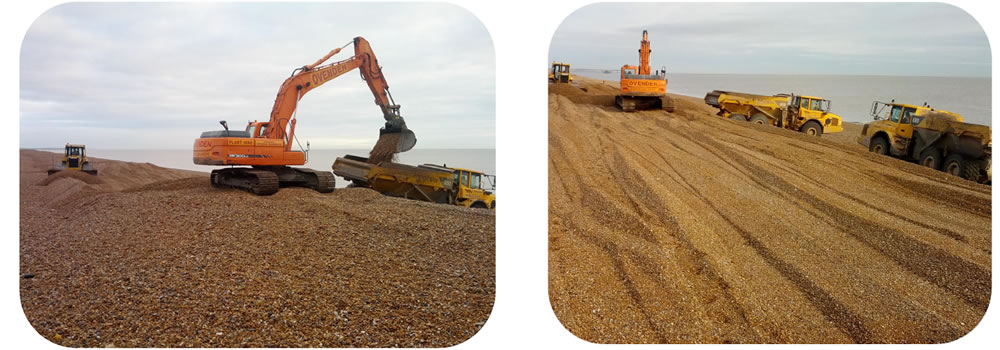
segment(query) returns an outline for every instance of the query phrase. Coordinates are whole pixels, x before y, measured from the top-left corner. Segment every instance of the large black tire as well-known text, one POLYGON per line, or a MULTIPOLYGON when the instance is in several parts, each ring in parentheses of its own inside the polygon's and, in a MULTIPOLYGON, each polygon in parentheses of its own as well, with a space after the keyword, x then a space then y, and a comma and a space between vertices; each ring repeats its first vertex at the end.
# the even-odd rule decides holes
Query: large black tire
POLYGON ((963 175, 966 171, 967 163, 964 157, 959 154, 950 154, 945 160, 943 166, 941 170, 954 176, 963 177, 963 175))
POLYGON ((962 178, 982 184, 985 184, 988 180, 985 171, 985 162, 978 160, 967 160, 961 176, 962 178))
POLYGON ((817 136, 821 136, 823 133, 823 129, 822 125, 818 122, 814 120, 810 120, 804 124, 800 129, 800 131, 808 135, 817 136))
POLYGON ((743 121, 747 121, 747 117, 745 115, 739 114, 733 114, 728 117, 730 120, 743 121))
POLYGON ((937 170, 941 169, 943 164, 941 151, 934 147, 928 147, 922 151, 918 159, 920 165, 933 169, 937 170))
POLYGON ((888 155, 889 151, 889 146, 888 142, 885 138, 881 137, 877 137, 872 139, 869 147, 869 151, 881 155, 888 155))
POLYGON ((771 125, 770 120, 767 116, 762 113, 759 113, 759 112, 752 115, 749 120, 750 123, 762 125, 771 125))

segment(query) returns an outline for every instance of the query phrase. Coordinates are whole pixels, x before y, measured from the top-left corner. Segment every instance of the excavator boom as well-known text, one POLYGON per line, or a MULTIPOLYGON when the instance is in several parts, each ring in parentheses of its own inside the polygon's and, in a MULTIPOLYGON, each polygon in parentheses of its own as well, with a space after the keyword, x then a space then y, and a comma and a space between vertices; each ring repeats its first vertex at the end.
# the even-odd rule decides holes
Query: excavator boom
POLYGON ((640 61, 639 70, 638 74, 642 75, 646 75, 651 74, 651 69, 649 61, 650 53, 650 43, 648 39, 648 34, 646 30, 643 30, 642 39, 640 43, 640 47, 639 51, 640 55, 640 61))
POLYGON ((375 98, 375 103, 379 106, 385 120, 385 125, 380 131, 380 135, 391 133, 401 133, 397 152, 405 152, 412 148, 416 141, 415 135, 409 130, 399 112, 400 106, 393 101, 385 78, 368 41, 361 37, 355 37, 353 41, 355 52, 354 56, 344 60, 320 66, 351 43, 335 49, 312 64, 298 69, 280 86, 272 111, 266 135, 261 136, 273 139, 285 139, 286 151, 290 150, 294 133, 294 123, 292 119, 299 100, 308 92, 356 68, 360 70, 362 76, 375 98))

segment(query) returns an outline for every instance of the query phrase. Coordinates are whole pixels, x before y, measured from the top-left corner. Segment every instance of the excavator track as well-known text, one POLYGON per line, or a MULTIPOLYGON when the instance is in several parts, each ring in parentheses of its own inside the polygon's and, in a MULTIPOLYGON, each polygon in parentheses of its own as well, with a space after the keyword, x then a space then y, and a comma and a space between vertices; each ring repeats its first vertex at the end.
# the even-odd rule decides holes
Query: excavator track
POLYGON ((668 96, 663 96, 659 97, 653 96, 640 96, 618 95, 616 98, 616 104, 623 112, 633 112, 637 110, 650 110, 661 109, 668 112, 674 112, 675 108, 674 107, 673 99, 668 96))
POLYGON ((277 192, 280 187, 278 175, 271 171, 248 168, 226 168, 213 170, 211 174, 211 186, 218 188, 233 188, 243 190, 258 195, 271 195, 277 192))
POLYGON ((310 180, 306 186, 321 193, 329 193, 334 191, 335 185, 335 177, 332 173, 325 171, 321 171, 310 169, 294 169, 294 170, 304 174, 311 174, 315 179, 310 180))
POLYGON ((217 169, 212 171, 211 180, 212 186, 218 188, 235 188, 259 195, 270 195, 275 193, 282 187, 289 187, 293 186, 309 188, 321 193, 329 193, 335 190, 335 176, 329 172, 303 168, 279 167, 255 167, 253 168, 235 168, 217 169))

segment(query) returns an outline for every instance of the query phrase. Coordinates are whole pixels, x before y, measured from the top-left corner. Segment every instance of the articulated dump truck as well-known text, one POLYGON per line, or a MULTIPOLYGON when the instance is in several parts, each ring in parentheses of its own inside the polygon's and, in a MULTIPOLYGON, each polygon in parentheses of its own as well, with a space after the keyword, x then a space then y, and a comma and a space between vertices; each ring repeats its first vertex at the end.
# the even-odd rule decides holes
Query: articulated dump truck
POLYGON ((892 102, 888 103, 874 101, 871 112, 875 121, 865 124, 857 142, 869 148, 869 151, 882 155, 888 155, 914 162, 927 167, 980 183, 991 183, 991 127, 982 125, 965 123, 959 114, 942 110, 936 110, 927 105, 918 106, 892 102))
POLYGON ((416 166, 387 162, 376 164, 369 163, 367 158, 347 154, 345 157, 338 157, 333 165, 334 174, 352 182, 352 186, 371 188, 385 195, 437 203, 458 205, 466 207, 495 209, 495 194, 482 188, 484 178, 490 176, 477 171, 427 164, 416 166))
POLYGON ((720 109, 717 115, 725 118, 740 121, 748 121, 756 124, 769 125, 802 132, 811 135, 820 136, 825 133, 835 133, 843 131, 842 117, 830 112, 830 101, 818 97, 802 96, 791 94, 779 94, 771 96, 715 90, 706 94, 704 99, 707 104, 720 109))

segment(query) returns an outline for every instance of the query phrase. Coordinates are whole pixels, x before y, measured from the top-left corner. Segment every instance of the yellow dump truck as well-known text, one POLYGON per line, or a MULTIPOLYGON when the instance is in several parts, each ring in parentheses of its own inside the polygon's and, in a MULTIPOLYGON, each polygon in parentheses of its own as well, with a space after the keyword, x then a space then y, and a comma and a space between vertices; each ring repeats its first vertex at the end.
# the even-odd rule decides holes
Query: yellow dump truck
POLYGON ((413 166, 404 164, 385 162, 370 165, 367 158, 350 155, 338 157, 333 165, 334 174, 351 182, 353 186, 371 188, 385 195, 438 203, 450 204, 474 208, 484 208, 495 209, 495 194, 491 191, 483 188, 484 181, 494 181, 495 177, 473 170, 428 164, 413 166))
POLYGON ((980 183, 991 183, 991 127, 982 125, 965 123, 959 114, 942 110, 936 110, 928 105, 912 105, 892 102, 888 103, 875 101, 872 106, 871 114, 875 120, 864 125, 858 141, 861 145, 868 147, 870 151, 882 155, 888 155, 915 162, 924 166, 980 183))
POLYGON ((790 94, 779 94, 770 96, 736 92, 715 90, 706 94, 704 99, 707 104, 720 109, 717 115, 725 118, 740 121, 747 121, 758 124, 769 125, 802 132, 811 135, 820 136, 825 133, 836 133, 843 132, 842 117, 830 112, 831 101, 818 97, 790 94))

